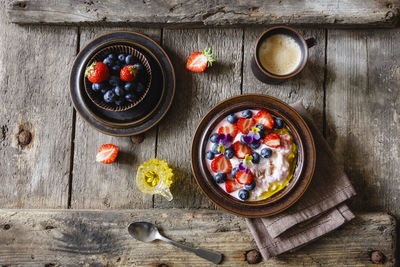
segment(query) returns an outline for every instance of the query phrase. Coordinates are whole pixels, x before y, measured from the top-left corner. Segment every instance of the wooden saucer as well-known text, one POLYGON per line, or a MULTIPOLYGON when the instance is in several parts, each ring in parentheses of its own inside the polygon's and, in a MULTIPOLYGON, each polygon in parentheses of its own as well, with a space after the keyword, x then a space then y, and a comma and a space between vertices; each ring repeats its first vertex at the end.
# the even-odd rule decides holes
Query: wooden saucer
POLYGON ((300 198, 307 188, 313 176, 316 160, 316 155, 314 141, 310 130, 305 122, 299 114, 291 107, 282 101, 267 95, 249 94, 230 98, 219 103, 206 114, 200 123, 193 138, 191 154, 192 169, 197 183, 203 192, 210 200, 223 209, 235 215, 251 218, 264 217, 270 216, 279 213, 293 205, 300 198), (298 148, 298 162, 291 182, 279 193, 267 199, 260 201, 241 201, 231 196, 224 191, 216 184, 212 175, 207 168, 206 154, 206 146, 208 139, 216 125, 229 114, 245 109, 263 109, 269 111, 271 114, 282 118, 293 134, 294 140, 298 148))

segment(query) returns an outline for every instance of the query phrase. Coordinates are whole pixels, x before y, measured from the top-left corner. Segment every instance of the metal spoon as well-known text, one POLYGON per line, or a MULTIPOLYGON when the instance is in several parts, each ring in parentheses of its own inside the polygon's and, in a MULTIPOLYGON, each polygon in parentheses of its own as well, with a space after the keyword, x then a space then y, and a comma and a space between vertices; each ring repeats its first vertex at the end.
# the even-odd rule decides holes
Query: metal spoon
POLYGON ((143 242, 150 242, 156 240, 161 240, 178 247, 185 250, 192 252, 198 256, 210 261, 218 265, 222 260, 223 256, 222 254, 203 249, 197 248, 192 248, 182 244, 176 242, 169 239, 165 237, 160 234, 157 228, 154 224, 147 222, 134 222, 129 225, 128 230, 131 236, 143 242))

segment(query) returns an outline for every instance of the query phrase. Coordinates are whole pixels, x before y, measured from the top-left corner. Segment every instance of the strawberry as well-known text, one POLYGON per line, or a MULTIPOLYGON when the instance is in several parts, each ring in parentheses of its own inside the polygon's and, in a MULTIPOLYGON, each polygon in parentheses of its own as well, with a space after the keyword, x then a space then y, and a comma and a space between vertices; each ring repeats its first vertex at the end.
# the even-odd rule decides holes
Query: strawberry
POLYGON ((253 118, 246 119, 244 118, 240 118, 237 123, 239 130, 244 134, 246 134, 250 132, 255 124, 255 122, 253 118))
POLYGON ((226 192, 231 193, 236 191, 241 188, 242 188, 242 185, 240 184, 235 180, 228 180, 225 182, 225 186, 226 192))
POLYGON ((196 72, 204 72, 207 67, 211 67, 212 63, 216 61, 213 57, 211 48, 207 48, 202 52, 195 52, 191 54, 187 62, 186 68, 191 71, 196 72))
POLYGON ((85 77, 87 77, 90 82, 95 83, 99 83, 104 81, 108 79, 109 77, 109 70, 107 66, 107 65, 102 62, 98 62, 94 61, 86 70, 85 73, 85 77))
POLYGON ((256 122, 257 123, 264 125, 265 128, 269 130, 273 128, 274 124, 274 120, 270 113, 264 110, 260 110, 254 117, 254 119, 256 122))
POLYGON ((246 172, 247 171, 238 171, 236 175, 236 179, 238 183, 246 185, 251 183, 252 181, 253 180, 251 171, 250 170, 246 172))
POLYGON ((218 131, 218 134, 230 134, 232 137, 233 140, 236 136, 238 132, 238 128, 236 124, 226 124, 228 125, 221 126, 218 131))
POLYGON ((238 141, 233 144, 233 147, 235 151, 235 156, 240 159, 246 158, 245 157, 245 156, 252 153, 252 152, 251 148, 246 145, 243 144, 239 141, 238 141))
POLYGON ((128 65, 121 69, 120 74, 120 78, 122 81, 129 82, 133 81, 137 76, 138 72, 138 67, 133 65, 128 65))
POLYGON ((263 141, 263 143, 272 148, 276 148, 280 146, 280 139, 279 135, 275 133, 270 133, 272 134, 267 135, 263 141))
POLYGON ((222 154, 217 157, 211 162, 211 168, 214 172, 219 173, 230 173, 232 169, 231 161, 224 156, 222 154))
POLYGON ((107 164, 114 162, 118 154, 119 148, 119 147, 112 144, 105 144, 101 146, 96 156, 96 160, 97 162, 101 162, 107 164))

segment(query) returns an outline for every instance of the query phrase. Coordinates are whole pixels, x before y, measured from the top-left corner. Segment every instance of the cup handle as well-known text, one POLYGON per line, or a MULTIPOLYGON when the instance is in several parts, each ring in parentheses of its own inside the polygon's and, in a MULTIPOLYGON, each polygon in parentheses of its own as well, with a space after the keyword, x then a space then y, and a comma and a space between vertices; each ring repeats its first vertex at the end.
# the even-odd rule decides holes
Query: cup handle
POLYGON ((163 189, 160 193, 160 195, 161 195, 167 199, 168 201, 172 201, 173 199, 173 197, 171 193, 169 188, 165 188, 167 189, 163 189))
POLYGON ((317 44, 317 42, 315 38, 313 37, 308 38, 306 41, 306 45, 307 43, 308 48, 310 48, 317 44))

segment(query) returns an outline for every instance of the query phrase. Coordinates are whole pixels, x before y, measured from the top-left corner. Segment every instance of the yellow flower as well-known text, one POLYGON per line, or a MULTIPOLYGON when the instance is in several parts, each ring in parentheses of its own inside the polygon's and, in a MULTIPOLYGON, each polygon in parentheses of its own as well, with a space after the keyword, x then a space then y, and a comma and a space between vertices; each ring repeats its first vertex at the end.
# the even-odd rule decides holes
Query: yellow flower
POLYGON ((253 134, 254 133, 256 133, 260 132, 260 129, 259 128, 254 126, 252 129, 253 134))
POLYGON ((167 198, 168 200, 172 200, 172 196, 169 189, 173 181, 173 174, 172 170, 165 161, 161 161, 157 159, 151 159, 147 162, 145 162, 139 166, 136 179, 137 185, 140 190, 145 193, 154 194, 160 194, 167 198))

